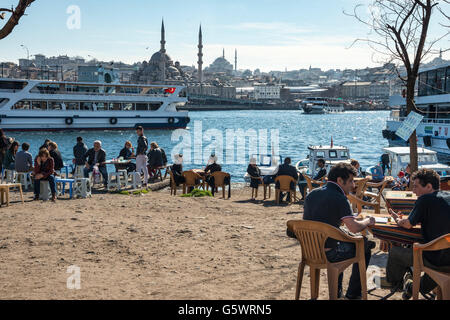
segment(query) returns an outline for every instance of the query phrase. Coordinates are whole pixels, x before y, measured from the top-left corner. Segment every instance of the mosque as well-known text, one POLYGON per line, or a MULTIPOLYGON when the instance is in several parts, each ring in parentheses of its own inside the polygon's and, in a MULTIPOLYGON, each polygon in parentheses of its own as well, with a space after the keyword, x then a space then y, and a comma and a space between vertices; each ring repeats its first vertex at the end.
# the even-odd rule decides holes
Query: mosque
POLYGON ((201 25, 199 31, 198 54, 198 66, 196 71, 190 73, 183 71, 182 67, 178 61, 174 62, 168 54, 166 50, 165 31, 164 21, 162 21, 161 32, 160 50, 154 53, 149 61, 143 61, 141 67, 132 76, 132 81, 138 83, 147 83, 184 82, 191 82, 204 83, 204 75, 214 78, 214 74, 220 74, 230 76, 233 74, 233 70, 237 70, 237 50, 235 53, 235 67, 225 59, 225 49, 223 52, 223 56, 218 58, 208 67, 203 70, 203 47, 202 30, 201 25))

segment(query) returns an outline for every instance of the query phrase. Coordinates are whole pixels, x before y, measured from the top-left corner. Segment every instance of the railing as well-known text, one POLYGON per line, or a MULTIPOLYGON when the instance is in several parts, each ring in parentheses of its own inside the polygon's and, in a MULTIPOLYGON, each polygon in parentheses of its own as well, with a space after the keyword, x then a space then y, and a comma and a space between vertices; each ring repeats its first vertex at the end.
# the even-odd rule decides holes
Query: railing
POLYGON ((147 94, 125 93, 111 93, 91 92, 87 92, 67 91, 63 92, 55 91, 30 91, 30 94, 40 94, 59 95, 57 94, 66 95, 79 95, 100 96, 124 96, 145 97, 168 97, 172 95, 168 94, 147 94))
MULTIPOLYGON (((430 119, 424 118, 422 121, 422 123, 435 124, 450 124, 450 119, 430 119)), ((392 117, 392 116, 388 118, 388 121, 396 121, 401 122, 405 120, 407 118, 405 117, 392 117)))

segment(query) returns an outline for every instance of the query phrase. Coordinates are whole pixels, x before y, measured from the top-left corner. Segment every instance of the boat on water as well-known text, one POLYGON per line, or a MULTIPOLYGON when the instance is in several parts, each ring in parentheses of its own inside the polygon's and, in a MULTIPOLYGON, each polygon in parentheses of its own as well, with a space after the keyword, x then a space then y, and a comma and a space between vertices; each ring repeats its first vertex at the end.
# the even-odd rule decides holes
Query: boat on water
MULTIPOLYGON (((400 171, 405 171, 407 166, 410 162, 410 147, 390 147, 388 148, 383 148, 383 152, 389 156, 390 169, 388 175, 396 177, 400 171)), ((439 163, 437 155, 437 152, 429 149, 419 147, 417 151, 418 155, 418 161, 419 169, 432 169, 437 172, 440 176, 444 178, 450 176, 450 166, 446 164, 439 163)), ((367 173, 370 174, 372 167, 367 169, 367 173)))
POLYGON ((328 173, 331 168, 337 164, 342 162, 350 164, 351 163, 350 152, 349 148, 342 146, 335 146, 332 141, 331 145, 325 146, 320 145, 318 146, 309 146, 308 149, 309 152, 307 158, 300 161, 296 164, 297 171, 303 174, 307 174, 310 176, 314 176, 317 171, 318 171, 317 162, 320 158, 325 160, 325 167, 328 173))
MULTIPOLYGON (((417 97, 415 99, 416 106, 424 118, 417 129, 418 145, 436 152, 439 160, 450 165, 450 62, 443 65, 431 68, 421 70, 419 74, 417 97)), ((395 134, 403 122, 406 118, 406 99, 402 96, 396 95, 390 97, 389 106, 394 108, 386 124, 386 128, 383 132, 383 137, 389 141, 389 146, 393 147, 398 146, 405 146, 408 144, 395 134)))
POLYGON ((318 114, 333 113, 344 112, 345 110, 343 102, 341 99, 329 98, 313 97, 309 97, 311 98, 307 98, 301 102, 300 107, 306 114, 318 114))
POLYGON ((186 128, 190 120, 187 112, 178 111, 178 108, 184 106, 188 102, 185 86, 159 85, 140 85, 113 83, 68 82, 60 81, 26 80, 0 78, 0 128, 9 131, 46 131, 81 130, 128 130, 141 126, 147 129, 171 129, 186 128))

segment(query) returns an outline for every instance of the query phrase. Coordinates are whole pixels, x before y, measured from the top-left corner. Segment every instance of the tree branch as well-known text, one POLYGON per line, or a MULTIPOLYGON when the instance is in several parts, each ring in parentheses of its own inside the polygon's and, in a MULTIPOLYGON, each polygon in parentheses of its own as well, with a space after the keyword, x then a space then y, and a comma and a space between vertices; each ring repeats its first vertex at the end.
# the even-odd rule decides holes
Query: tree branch
POLYGON ((4 26, 0 29, 0 40, 7 37, 13 30, 18 24, 20 19, 24 15, 26 10, 35 0, 20 0, 17 6, 14 10, 6 9, 2 9, 3 11, 12 12, 11 16, 4 26))

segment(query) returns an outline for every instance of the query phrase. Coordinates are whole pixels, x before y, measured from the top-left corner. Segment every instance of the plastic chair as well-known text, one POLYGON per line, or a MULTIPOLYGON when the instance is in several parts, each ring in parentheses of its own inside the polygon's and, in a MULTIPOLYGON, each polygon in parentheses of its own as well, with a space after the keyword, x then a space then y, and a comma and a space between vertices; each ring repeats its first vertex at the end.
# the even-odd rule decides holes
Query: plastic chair
POLYGON ((318 181, 314 180, 309 176, 307 174, 303 174, 304 177, 307 183, 307 190, 305 195, 306 195, 312 191, 317 188, 319 188, 326 184, 326 182, 322 181, 318 181), (318 187, 314 187, 313 184, 319 185, 318 187))
POLYGON ((141 174, 137 172, 130 172, 128 175, 128 179, 131 179, 131 182, 129 182, 129 185, 132 186, 133 189, 138 189, 142 184, 141 174))
POLYGON ((205 189, 205 185, 203 180, 202 182, 202 177, 198 174, 192 171, 186 171, 182 173, 182 174, 185 179, 185 181, 183 184, 183 194, 187 194, 187 189, 191 187, 200 187, 200 186, 204 189, 205 189), (196 181, 200 181, 200 183, 196 183, 196 181))
POLYGON ((176 196, 177 189, 177 185, 175 180, 174 175, 171 169, 169 167, 167 170, 170 176, 170 187, 171 195, 176 196))
POLYGON ((258 184, 257 188, 252 188, 252 199, 256 199, 258 196, 258 192, 259 186, 262 186, 264 189, 264 200, 268 199, 267 198, 267 187, 269 191, 269 198, 268 196, 269 200, 271 196, 271 188, 270 184, 265 184, 263 178, 261 177, 254 177, 250 176, 251 179, 261 181, 261 184, 258 184))
POLYGON ((430 276, 438 285, 437 294, 437 298, 440 300, 450 300, 450 273, 446 273, 441 271, 437 271, 428 267, 424 266, 423 257, 423 251, 436 251, 450 248, 450 233, 426 244, 414 244, 413 255, 413 299, 416 300, 418 299, 420 284, 420 277, 422 272, 424 272, 430 276))
POLYGON ((31 177, 31 172, 17 172, 16 175, 16 183, 21 183, 25 191, 26 190, 27 190, 33 185, 31 177))
POLYGON ((277 176, 275 180, 275 184, 279 183, 280 188, 275 190, 276 198, 276 203, 279 204, 280 202, 280 193, 283 192, 288 192, 290 196, 290 198, 291 204, 296 198, 296 192, 295 187, 297 183, 297 182, 293 177, 289 176, 277 176), (294 185, 294 189, 292 191, 291 187, 291 183, 295 184, 294 185))
POLYGON ((231 191, 231 176, 229 173, 223 172, 213 172, 215 173, 211 174, 211 177, 214 178, 214 186, 211 187, 215 188, 217 191, 219 187, 222 188, 223 197, 224 199, 226 198, 225 193, 226 186, 225 182, 225 178, 229 178, 230 182, 229 187, 231 191))
POLYGON ((382 181, 384 182, 377 183, 373 183, 367 182, 366 185, 367 188, 375 188, 379 189, 378 193, 370 192, 366 191, 362 193, 362 196, 370 197, 373 200, 366 205, 374 207, 376 215, 377 214, 379 214, 381 209, 381 199, 383 196, 383 192, 386 187, 388 182, 386 181, 382 181))
POLYGON ((299 301, 304 269, 307 264, 310 268, 310 273, 311 299, 316 300, 319 294, 320 272, 321 269, 327 269, 329 296, 329 300, 337 300, 338 296, 338 278, 340 273, 355 263, 358 263, 359 267, 362 292, 362 299, 367 300, 366 266, 365 262, 364 243, 363 236, 351 237, 340 230, 327 224, 311 221, 297 220, 299 221, 290 221, 287 223, 288 229, 294 232, 301 245, 302 254, 302 258, 299 266, 295 299, 299 301), (335 263, 331 263, 327 260, 325 252, 325 243, 328 238, 332 238, 338 241, 350 242, 355 244, 356 248, 356 254, 354 258, 335 263))

